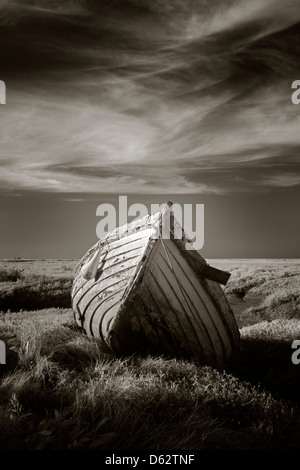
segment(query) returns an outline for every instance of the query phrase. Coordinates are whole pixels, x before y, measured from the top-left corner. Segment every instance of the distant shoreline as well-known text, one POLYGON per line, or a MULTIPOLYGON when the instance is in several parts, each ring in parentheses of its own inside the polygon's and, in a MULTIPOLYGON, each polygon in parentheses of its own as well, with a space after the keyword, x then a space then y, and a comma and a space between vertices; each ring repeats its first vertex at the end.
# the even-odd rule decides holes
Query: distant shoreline
MULTIPOLYGON (((272 262, 299 261, 300 263, 300 258, 205 258, 208 263, 218 262, 222 263, 223 262, 272 262)), ((71 262, 78 261, 82 258, 0 258, 0 262, 34 262, 45 261, 49 262, 54 261, 52 262, 63 261, 69 261, 71 262)))

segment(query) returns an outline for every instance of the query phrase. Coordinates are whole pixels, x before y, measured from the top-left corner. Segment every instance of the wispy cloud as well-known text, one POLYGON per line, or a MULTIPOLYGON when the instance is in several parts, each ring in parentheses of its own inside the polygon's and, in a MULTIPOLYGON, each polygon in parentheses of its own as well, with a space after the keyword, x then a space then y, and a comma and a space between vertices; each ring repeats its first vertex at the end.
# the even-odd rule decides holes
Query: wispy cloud
POLYGON ((287 188, 295 184, 299 160, 293 149, 300 147, 300 115, 297 106, 292 105, 290 84, 300 75, 299 52, 300 7, 298 1, 288 0, 288 6, 277 0, 254 1, 202 2, 191 0, 186 2, 134 1, 117 2, 41 1, 3 2, 0 25, 5 52, 2 59, 4 78, 7 83, 7 105, 1 108, 0 140, 1 187, 5 190, 29 190, 74 193, 116 192, 121 193, 227 193, 241 191, 266 191, 274 187, 287 188), (278 166, 279 158, 287 163, 278 166))
POLYGON ((265 185, 273 187, 277 187, 282 188, 295 186, 300 185, 300 175, 295 173, 286 173, 275 176, 277 175, 271 176, 266 176, 263 180, 265 185))

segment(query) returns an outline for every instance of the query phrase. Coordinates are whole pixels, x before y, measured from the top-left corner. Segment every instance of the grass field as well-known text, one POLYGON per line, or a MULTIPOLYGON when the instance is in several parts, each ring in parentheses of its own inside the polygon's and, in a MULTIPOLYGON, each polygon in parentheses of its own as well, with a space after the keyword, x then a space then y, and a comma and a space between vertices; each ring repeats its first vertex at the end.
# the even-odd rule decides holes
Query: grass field
POLYGON ((0 260, 0 338, 6 342, 7 362, 0 366, 0 449, 55 449, 162 450, 206 450, 217 449, 294 450, 300 448, 300 366, 292 363, 292 341, 300 338, 300 260, 208 260, 211 265, 228 271, 232 274, 225 290, 237 320, 241 335, 240 349, 224 371, 177 359, 166 359, 162 357, 136 357, 117 359, 104 351, 98 339, 88 339, 75 325, 70 304, 70 292, 76 260, 13 260, 0 260))

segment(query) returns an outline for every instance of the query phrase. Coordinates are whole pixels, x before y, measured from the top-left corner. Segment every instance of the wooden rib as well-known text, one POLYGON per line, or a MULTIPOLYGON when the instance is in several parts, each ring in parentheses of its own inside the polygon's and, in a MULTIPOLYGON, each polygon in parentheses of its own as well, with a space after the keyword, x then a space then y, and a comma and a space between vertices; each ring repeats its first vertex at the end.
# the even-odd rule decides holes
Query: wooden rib
MULTIPOLYGON (((187 268, 191 275, 188 279, 192 280, 191 284, 198 295, 201 301, 206 305, 208 313, 213 313, 213 317, 211 319, 217 331, 225 333, 225 338, 226 336, 225 325, 222 321, 222 319, 219 314, 219 310, 215 304, 212 299, 211 293, 207 287, 209 285, 214 285, 216 290, 218 290, 219 294, 222 294, 223 292, 220 286, 211 281, 200 279, 199 280, 198 276, 192 275, 193 271, 189 265, 187 268), (199 292, 199 287, 201 291, 201 295, 199 292)), ((173 247, 173 245, 167 243, 167 249, 179 267, 179 269, 183 269, 181 265, 178 261, 177 258, 169 247, 173 247)), ((220 305, 220 309, 222 310, 222 305, 220 305)))
MULTIPOLYGON (((161 264, 157 264, 158 268, 161 272, 169 286, 169 293, 171 289, 171 296, 174 300, 176 298, 180 306, 180 313, 179 317, 183 322, 183 316, 185 316, 187 321, 190 326, 190 334, 193 334, 196 339, 197 343, 197 353, 195 348, 193 354, 199 355, 199 347, 204 355, 210 358, 215 355, 215 352, 209 336, 203 324, 201 325, 198 321, 196 322, 194 313, 191 308, 184 295, 183 287, 179 280, 175 278, 174 272, 170 270, 168 263, 163 266, 168 269, 168 276, 164 271, 160 265, 161 264)), ((164 263, 165 262, 164 258, 160 257, 160 262, 162 259, 164 263)), ((174 304, 171 299, 171 303, 174 307, 174 304)))
MULTIPOLYGON (((153 312, 149 312, 149 303, 150 299, 148 293, 148 304, 146 301, 146 297, 141 295, 138 296, 138 302, 134 304, 134 311, 141 325, 144 330, 145 337, 147 342, 149 346, 149 350, 154 353, 165 353, 171 355, 178 351, 178 347, 174 341, 170 329, 166 327, 165 321, 164 324, 164 328, 162 328, 162 324, 154 321, 153 312)), ((152 300, 152 311, 154 307, 157 310, 157 305, 154 306, 152 300)))
POLYGON ((124 349, 124 345, 122 343, 120 338, 112 328, 108 339, 108 345, 111 350, 116 354, 120 355, 124 349))
POLYGON ((98 306, 100 306, 109 300, 113 296, 120 292, 123 294, 128 282, 129 277, 120 281, 120 279, 115 280, 113 284, 109 285, 106 289, 103 289, 100 293, 92 291, 91 292, 90 298, 85 298, 89 301, 83 306, 79 307, 80 310, 84 319, 84 328, 86 329, 87 333, 91 332, 90 326, 92 321, 92 319, 98 306), (109 290, 112 289, 112 292, 109 290))
MULTIPOLYGON (((144 248, 147 244, 148 239, 149 235, 148 231, 144 231, 140 237, 136 239, 137 235, 138 234, 134 234, 135 238, 130 240, 126 239, 124 243, 120 243, 114 242, 103 247, 102 248, 103 251, 100 257, 99 266, 105 261, 105 266, 109 267, 115 264, 115 258, 120 255, 126 255, 130 253, 135 250, 144 248), (124 246, 134 243, 134 245, 124 251, 124 246), (147 234, 144 233, 147 232, 147 234)), ((90 251, 88 256, 85 256, 81 261, 79 269, 78 267, 77 278, 73 286, 72 295, 76 295, 77 292, 76 289, 78 283, 80 287, 85 284, 85 279, 81 277, 80 271, 81 267, 92 257, 97 248, 97 247, 92 251, 90 251)))
POLYGON ((153 235, 153 230, 148 228, 143 230, 132 233, 130 235, 126 236, 116 239, 114 239, 113 235, 107 238, 107 242, 106 240, 103 244, 96 243, 84 256, 81 260, 79 264, 84 264, 87 259, 91 257, 94 251, 101 247, 104 252, 110 253, 116 248, 121 248, 133 242, 144 239, 149 238, 153 235))
MULTIPOLYGON (((132 242, 139 239, 150 238, 153 234, 153 228, 146 226, 140 230, 133 231, 127 235, 126 233, 118 237, 114 236, 113 232, 110 233, 108 237, 103 243, 103 248, 109 247, 109 250, 113 249, 116 247, 123 247, 132 242)), ((90 251, 97 248, 99 245, 98 243, 93 246, 90 251)))
POLYGON ((96 311, 92 319, 92 325, 91 330, 96 333, 96 337, 99 334, 104 341, 107 342, 108 334, 108 323, 116 316, 120 306, 122 299, 122 292, 114 294, 114 299, 111 300, 111 302, 106 302, 102 307, 105 305, 105 309, 101 308, 101 313, 96 311))
MULTIPOLYGON (((174 296, 172 299, 172 295, 168 295, 167 291, 161 288, 164 282, 164 279, 160 272, 156 267, 155 263, 152 263, 151 267, 149 270, 149 272, 155 285, 155 296, 163 296, 164 300, 161 305, 169 304, 169 309, 166 316, 166 321, 169 323, 171 319, 176 318, 178 323, 180 323, 181 327, 183 331, 183 335, 175 331, 175 333, 179 340, 181 340, 184 345, 187 349, 191 350, 192 354, 199 354, 199 350, 203 351, 202 350, 202 345, 199 343, 198 338, 194 331, 193 326, 189 318, 182 310, 182 306, 177 299, 174 303, 174 296)), ((161 306, 159 302, 159 306, 161 310, 161 306)))
POLYGON ((167 321, 167 315, 164 315, 163 308, 164 310, 163 304, 158 302, 157 298, 153 297, 150 287, 152 281, 150 280, 151 272, 146 279, 141 293, 143 301, 145 305, 146 309, 153 308, 153 312, 149 314, 150 320, 157 328, 157 332, 163 351, 165 346, 167 346, 167 352, 171 354, 175 352, 180 353, 180 348, 177 343, 175 338, 173 332, 182 326, 179 324, 174 325, 174 322, 167 321))
POLYGON ((113 289, 119 289, 122 285, 122 296, 134 275, 136 267, 144 252, 148 242, 150 231, 148 230, 143 232, 143 236, 139 233, 132 234, 130 239, 127 239, 120 245, 119 241, 114 243, 115 249, 109 252, 107 256, 105 252, 100 260, 99 266, 105 260, 100 278, 95 283, 95 280, 87 281, 77 290, 76 294, 73 298, 73 305, 81 311, 81 315, 85 316, 84 322, 84 327, 88 334, 98 334, 95 330, 95 326, 99 327, 98 316, 101 316, 102 324, 107 326, 105 315, 110 321, 111 309, 102 312, 109 297, 109 306, 115 293, 107 296, 106 293, 113 289), (124 267, 124 269, 120 269, 116 273, 116 269, 119 265, 124 267), (105 294, 105 299, 100 298, 105 294))
MULTIPOLYGON (((110 295, 104 299, 95 303, 90 305, 90 307, 86 313, 84 323, 86 331, 88 335, 97 336, 100 331, 100 325, 102 318, 105 313, 110 307, 116 303, 116 297, 119 303, 122 298, 123 294, 123 287, 119 290, 114 292, 110 295)), ((102 333, 100 333, 102 340, 104 340, 102 333)))
MULTIPOLYGON (((119 264, 125 263, 128 260, 134 259, 141 255, 144 250, 144 245, 135 247, 129 250, 125 253, 121 252, 122 253, 118 253, 113 257, 105 258, 105 253, 99 262, 99 268, 103 264, 102 268, 103 272, 108 270, 110 267, 112 270, 119 264), (123 255, 122 260, 117 257, 123 255), (133 254, 133 252, 138 250, 137 254, 133 254), (105 262, 103 263, 103 259, 105 262)), ((95 279, 90 280, 86 280, 79 272, 72 294, 73 298, 76 297, 80 290, 84 288, 88 283, 95 282, 95 279)))
POLYGON ((223 324, 226 329, 227 335, 230 345, 230 350, 227 349, 226 353, 228 357, 235 348, 239 340, 240 336, 239 330, 232 311, 223 291, 219 285, 215 283, 205 279, 204 283, 213 303, 215 304, 219 312, 220 316, 223 320, 223 324))
POLYGON ((141 297, 137 296, 132 304, 130 311, 130 322, 133 328, 138 329, 142 341, 144 345, 144 350, 149 349, 151 346, 157 349, 161 348, 161 346, 157 332, 149 322, 147 316, 145 309, 144 303, 141 297))
POLYGON ((80 271, 81 267, 91 259, 96 250, 100 248, 102 252, 101 256, 105 256, 107 261, 121 253, 122 254, 129 252, 132 249, 138 248, 140 246, 145 246, 147 243, 152 232, 147 230, 134 234, 129 237, 122 240, 115 240, 108 242, 103 246, 98 245, 96 244, 80 261, 78 266, 77 271, 80 271), (129 248, 128 245, 133 245, 133 247, 129 248))
MULTIPOLYGON (((188 294, 186 290, 187 284, 185 280, 189 281, 186 276, 185 272, 183 270, 185 278, 179 280, 177 276, 172 271, 172 279, 168 280, 169 284, 171 285, 175 295, 179 300, 183 306, 183 311, 189 318, 192 326, 204 351, 208 351, 209 357, 214 351, 214 347, 211 336, 209 333, 205 324, 201 319, 198 311, 188 294)), ((159 252, 159 255, 164 263, 166 268, 168 268, 168 261, 159 252)), ((161 269, 160 265, 158 269, 161 269)), ((167 275, 163 273, 165 276, 167 275)))
POLYGON ((164 244, 172 261, 174 269, 177 269, 180 278, 187 291, 187 295, 190 299, 194 298, 199 307, 196 310, 196 315, 198 319, 197 323, 201 322, 207 333, 209 335, 211 347, 215 352, 216 356, 224 359, 225 352, 228 346, 228 338, 226 330, 218 312, 214 304, 208 294, 203 287, 200 279, 197 279, 193 271, 184 259, 179 262, 173 251, 174 246, 172 242, 164 244), (183 278, 181 275, 183 272, 183 278))
POLYGON ((116 272, 116 270, 112 267, 107 270, 104 270, 100 278, 96 281, 93 279, 89 281, 85 285, 85 289, 83 286, 82 290, 79 290, 76 296, 73 297, 73 300, 76 305, 79 305, 88 293, 92 290, 100 294, 102 289, 107 285, 107 281, 114 277, 121 275, 127 271, 135 269, 137 264, 137 260, 138 256, 137 257, 131 258, 127 262, 122 263, 127 265, 124 268, 120 269, 116 272))

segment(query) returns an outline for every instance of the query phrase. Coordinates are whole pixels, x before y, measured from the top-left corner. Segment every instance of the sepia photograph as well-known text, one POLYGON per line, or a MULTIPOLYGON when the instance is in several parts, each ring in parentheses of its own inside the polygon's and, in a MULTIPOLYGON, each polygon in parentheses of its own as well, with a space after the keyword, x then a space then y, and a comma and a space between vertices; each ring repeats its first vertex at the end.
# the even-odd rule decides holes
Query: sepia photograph
POLYGON ((70 0, 4 0, 0 2, 0 451, 99 451, 99 464, 134 467, 174 465, 201 466, 204 452, 237 451, 300 451, 300 0, 70 0))

